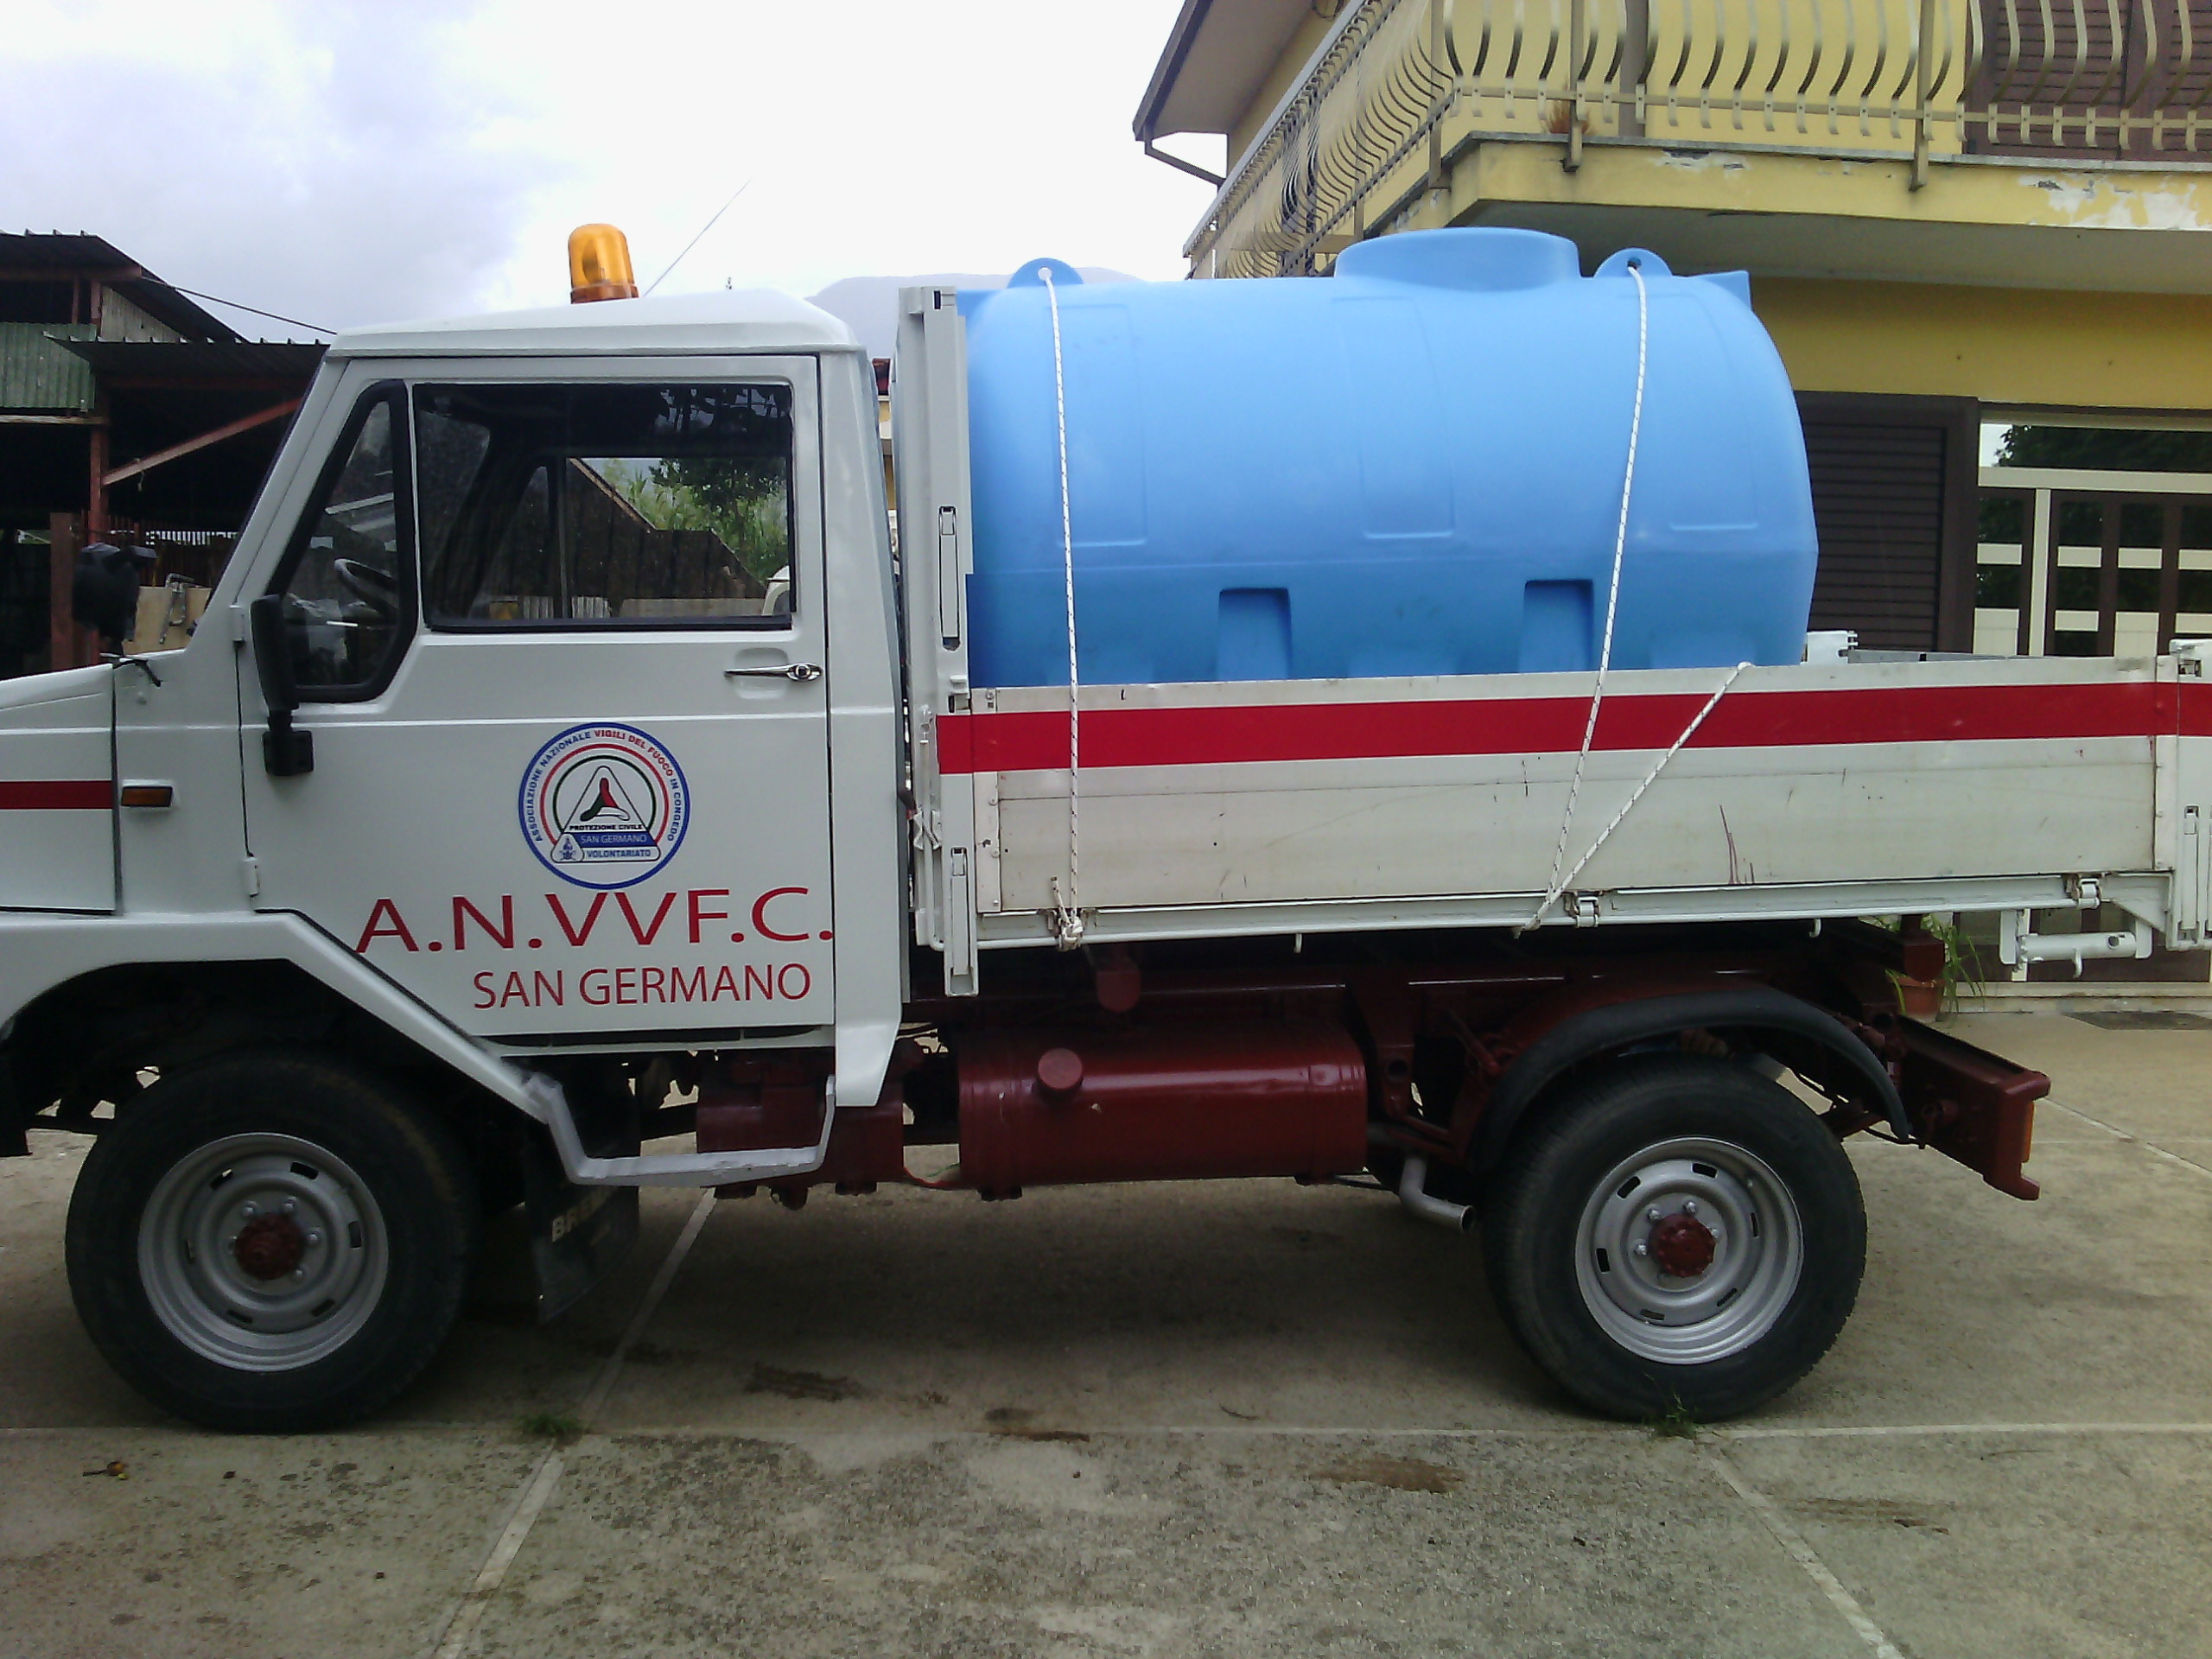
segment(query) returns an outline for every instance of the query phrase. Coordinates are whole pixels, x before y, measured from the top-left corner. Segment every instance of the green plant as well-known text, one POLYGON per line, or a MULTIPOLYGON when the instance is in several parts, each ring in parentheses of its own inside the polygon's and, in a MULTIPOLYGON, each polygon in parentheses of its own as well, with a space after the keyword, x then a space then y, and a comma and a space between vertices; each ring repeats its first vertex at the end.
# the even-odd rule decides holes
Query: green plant
POLYGON ((1943 944, 1945 950, 1944 967, 1936 982, 1942 993, 1943 1016, 1951 1017, 1958 1013, 1961 990, 1978 998, 1984 993, 1988 981, 1976 945, 1955 918, 1929 917, 1923 923, 1927 931, 1943 944))
POLYGON ((562 1446, 569 1446, 582 1437, 586 1427, 580 1419, 569 1413, 551 1411, 539 1411, 523 1414, 515 1421, 518 1431, 526 1438, 550 1440, 562 1446))
POLYGON ((1647 1421, 1647 1427, 1654 1437, 1696 1440, 1701 1427, 1695 1414, 1677 1396, 1665 1410, 1647 1421))
MULTIPOLYGON (((1928 915, 1920 918, 1923 930, 1942 944, 1945 952, 1942 966, 1932 982, 1938 992, 1938 1020, 1948 1020, 1960 1013, 1961 994, 1979 997, 1984 993, 1988 980, 1978 947, 1955 916, 1928 915)), ((1896 915, 1871 918, 1875 925, 1892 932, 1900 931, 1903 918, 1896 915)), ((1906 978, 1893 970, 1888 975, 1903 1004, 1906 978)))

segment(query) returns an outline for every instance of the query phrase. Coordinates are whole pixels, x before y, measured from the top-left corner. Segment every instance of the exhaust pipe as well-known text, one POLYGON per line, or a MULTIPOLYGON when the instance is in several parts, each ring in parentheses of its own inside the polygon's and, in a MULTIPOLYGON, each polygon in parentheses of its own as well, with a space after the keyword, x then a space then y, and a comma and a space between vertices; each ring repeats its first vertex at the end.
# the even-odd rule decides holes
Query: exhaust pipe
POLYGON ((1461 1232, 1471 1229, 1476 1215, 1471 1206, 1452 1203, 1430 1196, 1424 1189, 1429 1165, 1424 1156, 1407 1155, 1396 1195, 1406 1211, 1418 1218, 1461 1232))

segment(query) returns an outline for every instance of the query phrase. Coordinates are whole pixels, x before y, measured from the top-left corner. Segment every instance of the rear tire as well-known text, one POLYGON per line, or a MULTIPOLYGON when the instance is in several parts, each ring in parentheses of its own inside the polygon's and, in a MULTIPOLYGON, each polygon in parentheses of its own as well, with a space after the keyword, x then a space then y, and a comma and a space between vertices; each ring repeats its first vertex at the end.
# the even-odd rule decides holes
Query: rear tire
POLYGON ((378 1409, 415 1380, 442 1344, 457 1318, 477 1243, 477 1193, 465 1158, 446 1129, 385 1081, 306 1052, 263 1052, 224 1058, 156 1083, 91 1148, 73 1194, 67 1229, 67 1271, 79 1317, 105 1357, 143 1395, 175 1414, 213 1429, 292 1433, 338 1427, 378 1409))
POLYGON ((1676 1413, 1707 1421, 1739 1414, 1776 1396, 1802 1377, 1830 1348, 1852 1309, 1865 1268, 1864 1206, 1852 1165, 1827 1127, 1787 1091, 1737 1063, 1663 1053, 1624 1060, 1582 1083, 1518 1140, 1497 1176, 1484 1226, 1489 1275, 1503 1314, 1533 1359, 1577 1401, 1605 1415, 1639 1421, 1676 1413))

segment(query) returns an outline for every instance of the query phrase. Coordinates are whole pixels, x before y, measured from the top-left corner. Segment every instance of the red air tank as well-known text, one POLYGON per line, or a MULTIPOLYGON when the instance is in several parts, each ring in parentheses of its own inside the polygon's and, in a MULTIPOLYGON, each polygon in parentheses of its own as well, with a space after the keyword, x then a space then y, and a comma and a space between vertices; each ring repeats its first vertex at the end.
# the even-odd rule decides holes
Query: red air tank
POLYGON ((1355 1173, 1366 1160, 1367 1087, 1362 1051, 1342 1027, 1317 1023, 1142 1027, 1108 1032, 995 1032, 969 1036, 958 1044, 960 1184, 999 1197, 1028 1185, 1152 1179, 1355 1173))

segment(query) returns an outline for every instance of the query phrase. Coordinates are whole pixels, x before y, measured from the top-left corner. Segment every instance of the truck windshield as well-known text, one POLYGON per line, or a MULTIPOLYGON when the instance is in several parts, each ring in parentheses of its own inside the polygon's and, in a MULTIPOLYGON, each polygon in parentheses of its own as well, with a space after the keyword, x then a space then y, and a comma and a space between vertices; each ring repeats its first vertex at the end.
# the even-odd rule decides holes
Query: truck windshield
POLYGON ((784 626, 791 611, 791 486, 793 435, 789 387, 775 384, 677 385, 419 385, 414 394, 424 612, 431 626, 451 629, 646 626, 784 626))

